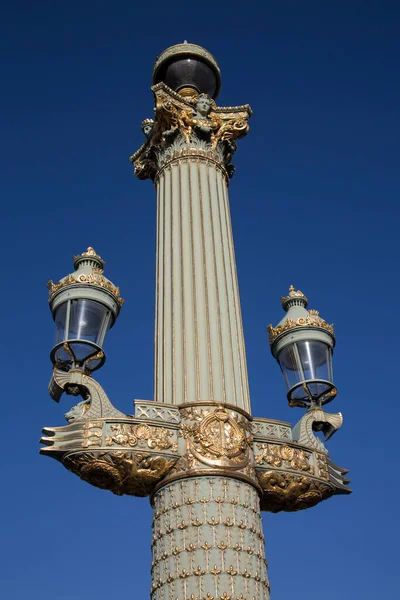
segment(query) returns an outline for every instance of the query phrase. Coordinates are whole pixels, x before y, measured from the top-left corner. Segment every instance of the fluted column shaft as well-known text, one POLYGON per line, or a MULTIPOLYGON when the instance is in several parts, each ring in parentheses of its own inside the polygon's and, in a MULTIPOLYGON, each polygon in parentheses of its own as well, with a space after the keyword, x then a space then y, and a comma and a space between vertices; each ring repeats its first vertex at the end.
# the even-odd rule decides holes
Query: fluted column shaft
POLYGON ((157 182, 157 249, 155 355, 155 401, 175 404, 205 400, 232 404, 250 412, 248 379, 239 295, 226 176, 225 172, 216 162, 207 159, 186 157, 173 160, 159 171, 157 182))

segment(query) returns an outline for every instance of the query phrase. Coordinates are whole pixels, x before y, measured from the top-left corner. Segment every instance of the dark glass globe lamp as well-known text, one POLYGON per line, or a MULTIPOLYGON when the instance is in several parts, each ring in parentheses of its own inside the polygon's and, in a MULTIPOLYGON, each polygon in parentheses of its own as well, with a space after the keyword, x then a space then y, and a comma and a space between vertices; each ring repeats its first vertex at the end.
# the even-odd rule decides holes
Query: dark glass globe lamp
POLYGON ((307 310, 308 301, 305 295, 291 286, 288 296, 281 298, 283 307, 286 312, 284 319, 274 328, 270 325, 268 329, 272 354, 279 363, 288 391, 287 395, 290 406, 298 406, 311 408, 320 407, 333 399, 336 395, 337 391, 333 383, 332 358, 335 341, 333 326, 324 321, 315 310, 307 310))
POLYGON ((218 64, 213 56, 209 51, 202 47, 185 41, 184 43, 175 45, 166 49, 162 53, 156 60, 153 71, 153 85, 163 82, 174 91, 184 96, 204 93, 208 94, 211 98, 216 99, 220 90, 221 84, 220 70, 218 64))
POLYGON ((59 369, 68 370, 72 368, 83 368, 89 372, 99 369, 105 363, 105 355, 103 346, 106 334, 116 321, 123 301, 119 294, 119 289, 103 276, 103 270, 104 262, 90 246, 87 251, 75 257, 74 262, 75 272, 62 279, 56 284, 49 282, 50 297, 49 302, 55 324, 55 344, 50 354, 51 360, 59 369))

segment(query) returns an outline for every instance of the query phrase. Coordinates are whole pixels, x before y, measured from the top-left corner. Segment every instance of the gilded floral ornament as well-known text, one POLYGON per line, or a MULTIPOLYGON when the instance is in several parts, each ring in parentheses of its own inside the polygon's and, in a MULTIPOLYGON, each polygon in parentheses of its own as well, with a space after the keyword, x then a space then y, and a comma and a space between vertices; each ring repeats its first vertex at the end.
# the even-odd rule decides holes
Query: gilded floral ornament
POLYGON ((78 271, 65 277, 55 284, 51 279, 48 283, 47 286, 49 290, 49 299, 51 300, 55 293, 68 286, 83 285, 93 285, 105 289, 115 296, 115 297, 121 307, 124 301, 124 300, 120 295, 119 287, 115 286, 107 279, 103 275, 103 270, 95 267, 88 273, 81 273, 78 271))
POLYGON ((309 462, 311 458, 312 454, 308 453, 301 449, 286 445, 268 444, 263 444, 261 443, 256 445, 260 453, 256 455, 255 460, 258 465, 267 464, 277 468, 284 467, 288 469, 300 471, 307 471, 312 475, 314 472, 314 468, 309 462))
POLYGON ((311 309, 306 317, 301 317, 295 321, 289 318, 285 320, 283 324, 276 327, 269 325, 267 329, 269 336, 269 343, 271 344, 281 334, 295 328, 308 326, 321 328, 327 330, 333 337, 334 333, 334 329, 333 324, 329 324, 319 316, 319 311, 311 309))
POLYGON ((154 450, 170 450, 177 453, 177 443, 171 440, 174 436, 173 432, 165 428, 159 427, 152 427, 146 424, 131 425, 120 423, 121 424, 112 425, 111 429, 114 433, 105 437, 105 446, 111 446, 116 445, 134 447, 147 447, 154 450))

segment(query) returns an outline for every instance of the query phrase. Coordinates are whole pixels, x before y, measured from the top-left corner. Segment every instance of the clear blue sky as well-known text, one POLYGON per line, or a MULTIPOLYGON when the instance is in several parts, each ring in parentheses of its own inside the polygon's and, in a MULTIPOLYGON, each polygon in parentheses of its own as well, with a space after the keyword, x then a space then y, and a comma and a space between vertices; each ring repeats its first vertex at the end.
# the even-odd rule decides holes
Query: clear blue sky
POLYGON ((152 115, 151 72, 156 55, 168 46, 187 39, 208 48, 219 60, 223 81, 219 105, 250 103, 254 111, 249 136, 239 143, 230 195, 254 415, 297 422, 303 411, 287 407, 283 380, 269 350, 265 326, 282 318, 279 296, 293 283, 309 296, 310 306, 335 323, 337 340, 333 366, 339 394, 328 410, 344 413, 344 426, 329 443, 330 455, 339 465, 349 468, 354 492, 350 497, 336 497, 310 510, 292 514, 263 515, 273 600, 340 600, 397 598, 400 581, 397 563, 399 528, 398 426, 399 418, 396 360, 399 355, 399 154, 399 2, 389 1, 174 2, 36 1, 3 4, 0 20, 1 80, 0 143, 2 280, 2 415, 0 596, 9 600, 147 598, 150 584, 151 510, 147 499, 121 498, 89 486, 54 461, 38 455, 41 427, 62 425, 74 398, 64 397, 58 406, 46 395, 51 366, 48 356, 53 340, 53 324, 47 304, 47 280, 60 278, 72 270, 72 256, 92 245, 106 260, 106 274, 119 286, 126 301, 118 322, 106 340, 107 363, 98 376, 117 408, 131 414, 133 398, 152 399, 155 238, 155 196, 152 183, 135 180, 128 158, 142 143, 141 120, 152 115))

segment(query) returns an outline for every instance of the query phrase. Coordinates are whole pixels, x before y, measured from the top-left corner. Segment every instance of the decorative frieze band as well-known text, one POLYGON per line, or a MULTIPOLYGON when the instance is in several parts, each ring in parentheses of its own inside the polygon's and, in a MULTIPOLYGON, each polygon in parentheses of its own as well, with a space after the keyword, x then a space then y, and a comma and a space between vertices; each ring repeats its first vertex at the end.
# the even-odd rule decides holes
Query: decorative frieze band
POLYGON ((307 508, 335 494, 349 493, 347 471, 334 464, 320 440, 313 434, 313 426, 328 423, 331 429, 339 424, 338 415, 330 415, 321 410, 307 413, 292 431, 297 440, 306 440, 307 444, 292 440, 287 423, 264 419, 254 419, 243 409, 233 405, 206 401, 175 405, 145 401, 135 401, 136 417, 125 415, 114 408, 102 387, 85 373, 60 371, 54 369, 51 389, 56 391, 55 396, 58 400, 65 389, 77 391, 85 398, 65 414, 68 426, 44 428, 41 453, 57 459, 68 469, 89 483, 119 495, 150 496, 153 503, 163 488, 189 479, 206 480, 214 477, 236 481, 238 485, 250 486, 261 499, 261 509, 267 511, 294 511, 307 508))

